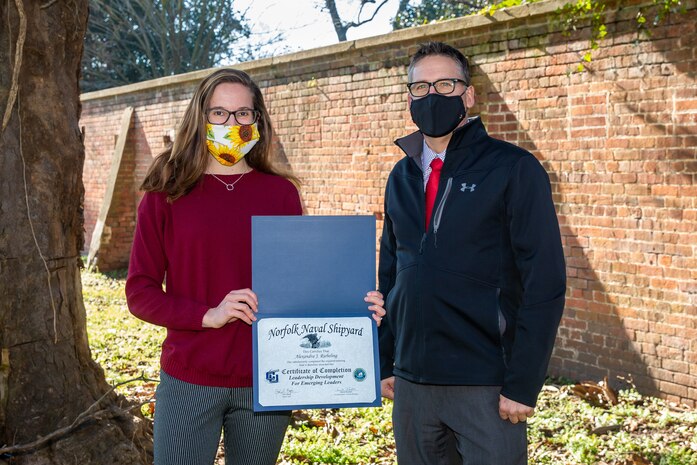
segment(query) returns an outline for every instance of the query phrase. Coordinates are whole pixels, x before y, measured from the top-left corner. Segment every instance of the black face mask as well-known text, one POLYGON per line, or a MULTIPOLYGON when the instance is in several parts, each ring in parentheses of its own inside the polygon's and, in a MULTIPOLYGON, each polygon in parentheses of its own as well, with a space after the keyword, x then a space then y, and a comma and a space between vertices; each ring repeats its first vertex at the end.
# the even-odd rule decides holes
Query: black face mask
POLYGON ((452 132, 466 116, 466 109, 460 95, 452 96, 447 96, 435 93, 433 93, 421 98, 412 100, 410 110, 413 121, 424 135, 431 137, 442 137, 452 132))

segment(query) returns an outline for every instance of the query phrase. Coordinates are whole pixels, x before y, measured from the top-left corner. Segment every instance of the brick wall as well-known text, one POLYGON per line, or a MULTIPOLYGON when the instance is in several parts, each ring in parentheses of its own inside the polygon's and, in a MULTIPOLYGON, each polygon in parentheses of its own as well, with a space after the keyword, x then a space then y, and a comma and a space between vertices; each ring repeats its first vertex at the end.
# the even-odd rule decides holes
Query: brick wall
MULTIPOLYGON (((697 406, 697 107, 697 59, 697 2, 684 2, 688 13, 672 17, 649 37, 637 34, 634 19, 641 2, 625 2, 621 10, 608 12, 608 33, 584 73, 572 72, 589 46, 587 28, 565 37, 552 23, 559 0, 513 8, 490 17, 464 18, 378 37, 242 64, 263 88, 277 131, 277 156, 303 180, 302 194, 308 214, 382 214, 382 192, 390 169, 402 155, 391 141, 414 129, 406 107, 405 74, 409 55, 426 39, 442 40, 457 46, 472 59, 478 102, 473 113, 481 115, 491 134, 528 148, 543 162, 551 177, 567 260, 569 281, 567 305, 549 373, 581 380, 631 375, 640 391, 697 406)), ((99 255, 100 268, 126 265, 139 193, 135 190, 153 156, 159 152, 180 117, 195 85, 209 70, 83 95, 82 125, 86 128, 85 200, 87 245, 99 207, 123 107, 135 105, 135 116, 107 226, 111 236, 99 255)))

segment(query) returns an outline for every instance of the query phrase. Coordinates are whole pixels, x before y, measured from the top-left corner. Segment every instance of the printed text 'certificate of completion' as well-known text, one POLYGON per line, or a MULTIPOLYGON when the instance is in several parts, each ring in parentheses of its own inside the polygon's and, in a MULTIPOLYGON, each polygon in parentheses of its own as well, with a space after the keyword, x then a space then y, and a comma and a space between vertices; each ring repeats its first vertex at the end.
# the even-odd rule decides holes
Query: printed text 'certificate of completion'
POLYGON ((375 286, 375 221, 373 217, 360 216, 338 217, 253 217, 253 288, 259 298, 258 321, 253 324, 254 374, 254 407, 255 411, 366 406, 380 406, 379 387, 380 383, 377 342, 377 328, 362 297, 375 286))
POLYGON ((258 400, 261 406, 282 405, 301 405, 305 406, 339 404, 372 404, 377 398, 375 387, 376 375, 374 368, 373 325, 369 317, 336 317, 332 318, 265 318, 260 320, 257 329, 259 339, 258 348, 258 370, 263 376, 259 383, 258 400))

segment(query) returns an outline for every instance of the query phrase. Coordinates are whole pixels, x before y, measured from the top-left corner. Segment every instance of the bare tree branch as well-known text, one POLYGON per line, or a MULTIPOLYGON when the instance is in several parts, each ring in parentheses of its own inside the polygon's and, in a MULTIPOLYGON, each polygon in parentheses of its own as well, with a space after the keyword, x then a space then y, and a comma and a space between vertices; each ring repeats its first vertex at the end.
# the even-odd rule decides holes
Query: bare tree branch
POLYGON ((143 373, 141 376, 116 384, 89 407, 77 416, 73 422, 69 425, 59 429, 30 443, 0 448, 0 456, 7 454, 15 454, 22 453, 38 449, 50 442, 63 437, 67 435, 79 426, 90 420, 99 419, 105 419, 123 415, 127 415, 128 409, 126 410, 112 406, 100 410, 96 410, 100 403, 112 393, 120 386, 138 381, 159 381, 146 378, 143 373))
POLYGON ((351 27, 358 27, 364 24, 373 20, 379 11, 388 1, 389 0, 383 0, 381 4, 377 6, 372 15, 370 18, 362 21, 360 21, 360 12, 358 18, 358 22, 352 22, 347 25, 347 29, 351 27))
POLYGON ((361 5, 358 14, 357 19, 358 17, 358 21, 360 21, 360 18, 363 11, 363 8, 368 4, 374 4, 375 2, 375 0, 361 0, 361 5))
POLYGON ((329 13, 339 41, 342 42, 347 40, 347 31, 351 28, 358 27, 373 20, 379 11, 390 0, 382 0, 379 5, 375 9, 371 17, 367 19, 363 20, 360 19, 364 8, 367 4, 375 4, 377 0, 361 0, 361 4, 356 21, 343 22, 336 6, 336 0, 325 0, 325 8, 329 13))

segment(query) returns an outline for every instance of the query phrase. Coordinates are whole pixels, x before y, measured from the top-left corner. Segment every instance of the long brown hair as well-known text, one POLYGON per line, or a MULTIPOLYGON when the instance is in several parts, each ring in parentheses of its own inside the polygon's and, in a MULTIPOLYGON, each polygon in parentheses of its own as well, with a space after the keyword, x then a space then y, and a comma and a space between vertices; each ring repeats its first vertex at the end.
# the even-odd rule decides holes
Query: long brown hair
POLYGON ((203 176, 209 162, 209 156, 206 144, 206 111, 215 88, 223 82, 240 83, 252 91, 254 109, 258 111, 260 116, 257 122, 260 138, 258 142, 244 158, 250 167, 262 172, 282 176, 299 186, 297 178, 274 167, 271 160, 272 156, 273 126, 259 87, 245 72, 233 69, 219 69, 201 81, 188 105, 176 134, 173 144, 157 156, 152 163, 139 189, 146 191, 163 192, 168 193, 168 201, 171 202, 191 191, 203 176))

